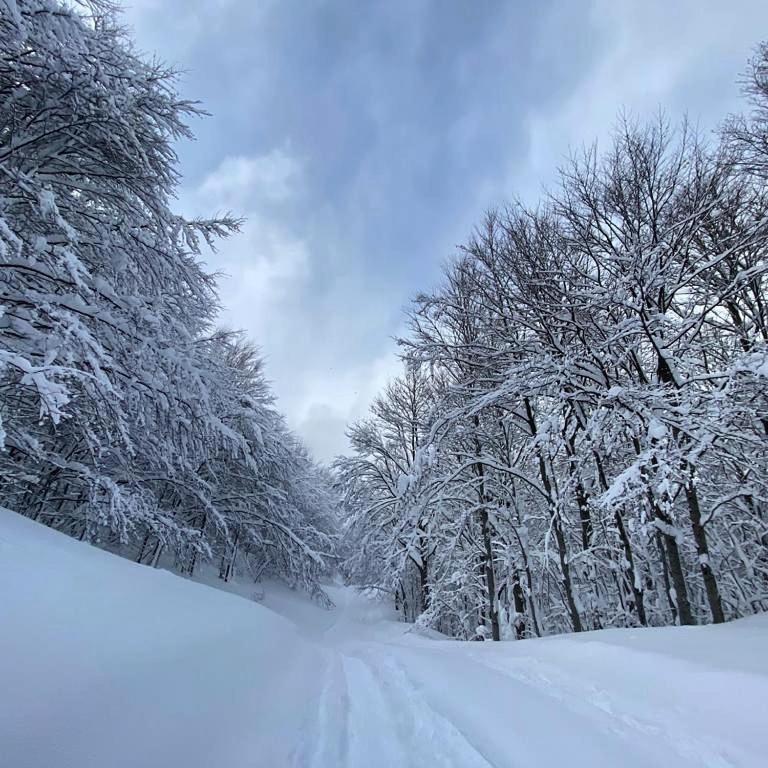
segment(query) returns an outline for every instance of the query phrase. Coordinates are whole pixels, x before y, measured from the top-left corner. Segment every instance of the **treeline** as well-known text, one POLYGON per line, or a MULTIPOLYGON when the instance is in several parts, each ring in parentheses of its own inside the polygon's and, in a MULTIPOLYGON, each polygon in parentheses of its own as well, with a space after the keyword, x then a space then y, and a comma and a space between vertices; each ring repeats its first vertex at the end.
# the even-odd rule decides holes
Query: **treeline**
POLYGON ((561 168, 557 189, 532 208, 517 203, 491 213, 445 271, 440 287, 416 299, 409 313, 410 334, 402 342, 405 372, 378 397, 368 418, 350 428, 354 455, 336 462, 337 481, 345 496, 348 577, 389 591, 405 616, 459 637, 472 637, 480 624, 494 637, 525 637, 606 627, 718 622, 768 609, 768 298, 768 47, 762 46, 746 77, 748 115, 728 118, 711 141, 684 125, 673 129, 663 117, 646 125, 622 119, 608 151, 587 150, 561 168))
POLYGON ((256 349, 240 334, 215 329, 218 304, 216 280, 201 264, 201 248, 238 229, 233 218, 187 221, 171 211, 179 176, 174 141, 192 136, 184 120, 200 111, 176 93, 173 71, 135 55, 109 3, 48 0, 3 0, 0 7, 0 504, 65 532, 150 564, 164 563, 191 574, 201 558, 215 559, 225 580, 237 566, 257 576, 272 573, 316 593, 327 555, 333 550, 333 504, 328 477, 314 464, 275 409, 256 349))

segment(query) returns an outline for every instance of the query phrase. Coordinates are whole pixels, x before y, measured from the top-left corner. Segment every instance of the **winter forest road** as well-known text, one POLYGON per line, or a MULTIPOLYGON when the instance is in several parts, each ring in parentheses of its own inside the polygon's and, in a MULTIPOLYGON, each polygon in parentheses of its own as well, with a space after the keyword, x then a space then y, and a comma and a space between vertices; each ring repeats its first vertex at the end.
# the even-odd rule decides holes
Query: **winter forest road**
MULTIPOLYGON (((310 768, 398 766, 493 767, 550 766, 586 767, 717 766, 758 765, 766 745, 764 705, 756 712, 729 713, 742 718, 739 739, 729 736, 728 718, 717 718, 718 670, 702 671, 683 660, 628 648, 635 636, 630 629, 616 632, 617 644, 606 640, 612 633, 589 633, 584 639, 564 638, 516 643, 463 643, 419 635, 396 622, 380 606, 348 589, 331 589, 337 608, 312 622, 304 615, 297 624, 323 649, 318 689, 293 764, 310 768), (745 728, 753 735, 754 743, 743 742, 745 728)), ((766 693, 764 678, 752 692, 746 677, 744 695, 766 693)))
POLYGON ((342 586, 327 589, 337 607, 325 611, 284 586, 230 583, 225 593, 216 572, 198 577, 216 589, 125 560, 0 509, 0 768, 216 768, 478 768, 765 768, 768 748, 768 614, 717 626, 607 630, 516 642, 468 643, 422 634, 400 621, 385 604, 342 586))

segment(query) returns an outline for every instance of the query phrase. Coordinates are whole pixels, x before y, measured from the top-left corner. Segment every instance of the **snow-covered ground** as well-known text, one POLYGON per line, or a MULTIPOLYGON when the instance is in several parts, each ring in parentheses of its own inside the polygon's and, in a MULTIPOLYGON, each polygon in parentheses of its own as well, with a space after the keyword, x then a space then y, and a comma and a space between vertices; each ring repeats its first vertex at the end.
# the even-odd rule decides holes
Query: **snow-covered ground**
POLYGON ((0 511, 0 760, 2 768, 173 768, 400 766, 566 766, 570 768, 636 766, 768 766, 768 617, 757 617, 718 627, 647 630, 612 630, 515 643, 460 643, 410 632, 383 605, 341 587, 330 588, 337 609, 325 612, 285 588, 269 587, 262 605, 114 557, 5 511, 0 511))

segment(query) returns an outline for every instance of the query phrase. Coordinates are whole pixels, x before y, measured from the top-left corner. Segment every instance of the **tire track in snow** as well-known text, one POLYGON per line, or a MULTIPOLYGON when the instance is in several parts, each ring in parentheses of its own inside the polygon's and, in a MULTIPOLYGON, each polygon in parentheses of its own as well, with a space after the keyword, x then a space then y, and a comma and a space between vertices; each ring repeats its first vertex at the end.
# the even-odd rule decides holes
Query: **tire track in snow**
POLYGON ((324 668, 322 687, 315 708, 307 721, 307 732, 303 740, 303 745, 298 755, 292 760, 294 768, 340 768, 347 764, 347 723, 349 715, 349 697, 342 660, 338 653, 329 652, 329 658, 324 668))
POLYGON ((391 710, 386 701, 381 688, 368 666, 360 658, 344 655, 342 659, 349 695, 349 707, 347 724, 348 744, 345 764, 351 768, 385 768, 406 767, 412 765, 409 744, 404 744, 399 737, 391 710))
POLYGON ((388 706, 397 731, 396 736, 407 746, 408 762, 397 763, 404 766, 438 766, 442 768, 494 768, 477 747, 473 745, 455 724, 435 710, 421 694, 402 666, 394 659, 381 653, 379 646, 374 657, 357 657, 368 670, 371 677, 379 687, 388 706))

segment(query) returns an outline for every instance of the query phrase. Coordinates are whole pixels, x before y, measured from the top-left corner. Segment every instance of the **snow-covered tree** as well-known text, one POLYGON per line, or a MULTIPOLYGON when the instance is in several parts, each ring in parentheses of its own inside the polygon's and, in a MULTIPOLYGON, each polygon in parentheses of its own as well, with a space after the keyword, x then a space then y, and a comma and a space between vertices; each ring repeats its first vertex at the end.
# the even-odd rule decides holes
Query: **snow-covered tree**
POLYGON ((255 350, 235 335, 214 331, 218 300, 215 278, 202 266, 202 250, 238 228, 234 218, 187 221, 172 210, 179 177, 174 142, 192 135, 185 121, 200 109, 176 93, 173 70, 135 54, 110 4, 94 0, 66 4, 53 0, 4 0, 0 11, 0 502, 69 533, 157 564, 162 556, 190 572, 200 556, 223 558, 222 577, 228 579, 239 555, 312 590, 332 548, 329 492, 324 478, 275 411, 255 350))
MULTIPOLYGON (((492 213, 445 271, 443 285, 416 300, 410 315, 411 333, 403 342, 405 360, 439 382, 416 457, 386 482, 368 463, 369 448, 353 438, 354 457, 341 463, 344 482, 358 498, 355 541, 374 541, 366 566, 389 586, 402 578, 390 555, 403 530, 396 524, 417 510, 420 519, 429 520, 420 546, 430 553, 426 604, 419 620, 461 637, 472 637, 478 624, 489 626, 495 638, 628 625, 717 622, 768 608, 766 513, 768 438, 766 387, 766 180, 766 47, 749 74, 752 115, 729 120, 717 143, 707 143, 685 124, 674 131, 663 117, 645 126, 622 121, 606 154, 589 149, 562 168, 560 188, 532 211, 518 204, 492 213)), ((381 430, 372 429, 367 444, 381 440, 381 430)))

